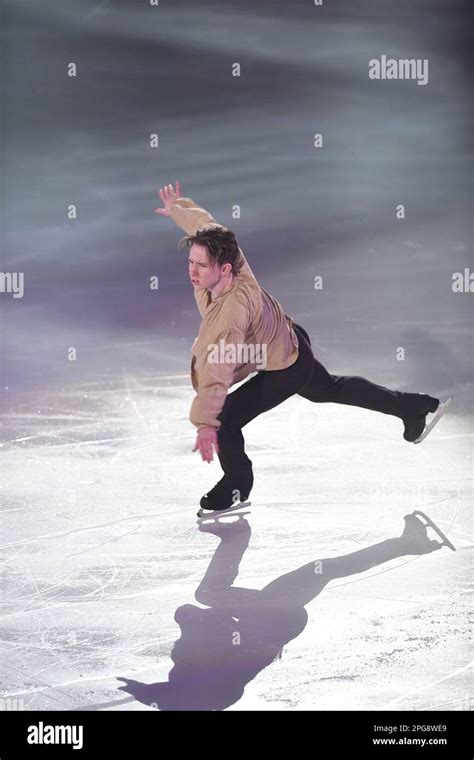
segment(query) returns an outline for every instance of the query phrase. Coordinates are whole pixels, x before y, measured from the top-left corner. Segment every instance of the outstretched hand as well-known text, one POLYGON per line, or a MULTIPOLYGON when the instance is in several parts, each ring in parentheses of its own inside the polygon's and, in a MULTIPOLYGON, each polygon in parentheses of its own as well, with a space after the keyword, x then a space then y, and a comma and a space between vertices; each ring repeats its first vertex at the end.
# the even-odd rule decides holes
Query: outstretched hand
POLYGON ((172 184, 169 184, 160 189, 159 193, 158 193, 163 204, 164 208, 159 208, 155 209, 155 213, 165 216, 170 216, 170 210, 172 205, 177 198, 181 197, 181 193, 180 182, 176 179, 176 189, 174 189, 172 184))

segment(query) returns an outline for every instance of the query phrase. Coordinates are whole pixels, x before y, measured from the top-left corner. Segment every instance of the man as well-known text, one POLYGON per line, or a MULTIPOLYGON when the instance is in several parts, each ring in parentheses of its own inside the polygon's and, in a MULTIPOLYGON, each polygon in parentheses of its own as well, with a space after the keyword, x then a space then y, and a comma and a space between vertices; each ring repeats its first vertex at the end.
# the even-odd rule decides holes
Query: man
POLYGON ((199 450, 203 461, 212 462, 214 449, 218 456, 225 476, 200 500, 201 510, 223 510, 247 499, 253 486, 252 462, 245 453, 242 428, 260 414, 273 408, 296 393, 313 402, 332 402, 352 405, 399 417, 404 422, 404 439, 418 444, 423 440, 443 414, 452 398, 443 403, 427 394, 392 391, 360 377, 332 376, 313 355, 309 337, 305 330, 286 315, 278 302, 258 284, 232 232, 216 222, 209 213, 181 194, 180 184, 177 180, 175 189, 171 184, 160 189, 159 195, 164 207, 155 210, 157 214, 170 217, 187 235, 180 240, 189 250, 189 274, 202 323, 192 348, 191 380, 196 393, 188 419, 199 429, 193 451, 199 450), (229 395, 228 388, 255 372, 254 376, 229 395), (426 419, 428 414, 435 414, 427 426, 426 419))

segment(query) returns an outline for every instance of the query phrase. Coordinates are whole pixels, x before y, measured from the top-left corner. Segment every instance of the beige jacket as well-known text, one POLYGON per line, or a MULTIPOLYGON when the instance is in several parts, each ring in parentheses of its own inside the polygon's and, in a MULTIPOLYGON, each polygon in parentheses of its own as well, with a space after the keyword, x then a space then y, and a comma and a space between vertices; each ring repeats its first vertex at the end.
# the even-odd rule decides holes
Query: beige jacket
MULTIPOLYGON (((292 319, 286 316, 280 304, 258 284, 240 248, 240 257, 235 268, 239 270, 231 288, 213 301, 208 290, 195 290, 195 297, 202 320, 199 332, 192 347, 191 378, 196 394, 192 404, 189 419, 198 429, 205 426, 221 427, 217 418, 224 405, 228 389, 252 373, 264 369, 268 371, 285 369, 293 364, 298 356, 298 339, 292 326, 292 319)), ((178 198, 171 207, 170 215, 174 222, 189 235, 194 235, 200 229, 220 226, 208 212, 198 206, 189 198, 178 198)))

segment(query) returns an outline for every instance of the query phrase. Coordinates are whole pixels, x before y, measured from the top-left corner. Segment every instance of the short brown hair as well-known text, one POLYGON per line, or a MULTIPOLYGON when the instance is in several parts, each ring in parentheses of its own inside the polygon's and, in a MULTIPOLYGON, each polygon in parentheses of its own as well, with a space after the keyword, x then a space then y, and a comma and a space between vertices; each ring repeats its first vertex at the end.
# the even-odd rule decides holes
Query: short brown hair
POLYGON ((226 263, 230 263, 232 267, 232 272, 235 276, 242 267, 238 265, 239 253, 239 247, 237 241, 233 232, 225 227, 220 226, 199 230, 193 235, 184 236, 178 243, 178 248, 185 246, 189 249, 194 244, 200 245, 206 248, 211 261, 221 267, 226 263))

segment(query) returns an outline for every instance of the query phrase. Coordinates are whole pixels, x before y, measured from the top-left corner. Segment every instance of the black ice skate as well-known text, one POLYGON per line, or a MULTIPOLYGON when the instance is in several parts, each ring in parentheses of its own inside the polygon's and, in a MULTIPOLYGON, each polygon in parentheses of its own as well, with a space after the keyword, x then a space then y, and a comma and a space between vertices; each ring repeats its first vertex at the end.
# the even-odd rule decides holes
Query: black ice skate
MULTIPOLYGON (((200 508, 197 513, 198 518, 214 518, 231 513, 236 512, 241 509, 250 506, 251 502, 246 500, 238 501, 227 507, 220 508, 216 508, 210 505, 207 499, 207 494, 201 498, 200 504, 200 508)), ((240 513, 240 516, 249 513, 240 513)))
POLYGON ((422 442, 435 426, 446 411, 453 399, 451 395, 445 402, 441 402, 436 410, 433 414, 432 418, 427 422, 426 426, 419 437, 417 437, 414 443, 417 444, 422 442))
POLYGON ((447 409, 453 398, 451 395, 445 402, 440 402, 435 409, 432 407, 428 408, 421 414, 411 417, 403 419, 404 425, 404 439, 415 444, 421 443, 433 429, 439 421, 447 409), (430 414, 430 420, 426 420, 430 414))
POLYGON ((207 493, 200 499, 200 509, 197 514, 200 517, 212 513, 222 513, 248 506, 250 502, 247 502, 249 490, 241 491, 234 484, 230 483, 228 478, 225 474, 220 481, 207 493))

